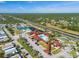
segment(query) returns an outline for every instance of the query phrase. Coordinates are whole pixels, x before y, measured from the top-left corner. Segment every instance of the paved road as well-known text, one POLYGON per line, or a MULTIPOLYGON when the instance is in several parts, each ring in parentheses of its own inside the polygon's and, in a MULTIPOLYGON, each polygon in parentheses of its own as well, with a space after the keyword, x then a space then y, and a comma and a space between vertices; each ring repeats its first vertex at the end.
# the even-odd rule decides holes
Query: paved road
MULTIPOLYGON (((38 28, 40 27, 41 28, 41 27, 47 30, 50 30, 50 31, 55 31, 55 32, 58 32, 62 34, 63 33, 63 35, 65 35, 65 36, 69 36, 77 39, 79 39, 79 35, 76 35, 76 34, 71 34, 71 33, 68 33, 54 28, 50 28, 50 27, 42 26, 42 25, 39 25, 32 22, 30 22, 30 24, 32 24, 32 27, 34 25, 34 26, 38 26, 38 28)), ((29 22, 28 22, 29 23, 29 22)))

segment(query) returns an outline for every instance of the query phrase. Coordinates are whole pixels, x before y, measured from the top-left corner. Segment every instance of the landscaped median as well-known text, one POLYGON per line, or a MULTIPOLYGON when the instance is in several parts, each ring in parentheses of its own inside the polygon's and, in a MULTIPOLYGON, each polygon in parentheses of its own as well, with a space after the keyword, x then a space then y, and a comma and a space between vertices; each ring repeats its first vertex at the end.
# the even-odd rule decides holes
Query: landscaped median
POLYGON ((38 53, 37 53, 29 46, 25 40, 21 38, 21 39, 18 40, 18 41, 29 53, 33 58, 37 58, 38 57, 38 53))

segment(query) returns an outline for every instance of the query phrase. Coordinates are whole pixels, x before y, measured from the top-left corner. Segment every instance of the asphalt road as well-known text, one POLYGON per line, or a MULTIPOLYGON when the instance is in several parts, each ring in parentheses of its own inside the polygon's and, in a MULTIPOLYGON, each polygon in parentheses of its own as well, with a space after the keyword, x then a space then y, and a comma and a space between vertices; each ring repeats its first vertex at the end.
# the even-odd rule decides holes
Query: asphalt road
POLYGON ((79 39, 79 35, 75 34, 68 33, 57 29, 44 26, 36 24, 32 22, 30 22, 30 24, 40 27, 41 27, 47 30, 58 32, 64 35, 69 36, 74 38, 79 39))

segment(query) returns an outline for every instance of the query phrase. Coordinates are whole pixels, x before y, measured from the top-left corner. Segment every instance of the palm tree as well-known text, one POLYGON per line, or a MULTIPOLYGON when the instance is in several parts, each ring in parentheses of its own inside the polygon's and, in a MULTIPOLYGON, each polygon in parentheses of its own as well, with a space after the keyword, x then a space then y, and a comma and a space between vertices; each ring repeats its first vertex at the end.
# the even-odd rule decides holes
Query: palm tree
POLYGON ((49 45, 48 50, 48 52, 51 56, 51 41, 54 40, 55 35, 53 34, 54 35, 50 34, 49 36, 48 47, 49 45))

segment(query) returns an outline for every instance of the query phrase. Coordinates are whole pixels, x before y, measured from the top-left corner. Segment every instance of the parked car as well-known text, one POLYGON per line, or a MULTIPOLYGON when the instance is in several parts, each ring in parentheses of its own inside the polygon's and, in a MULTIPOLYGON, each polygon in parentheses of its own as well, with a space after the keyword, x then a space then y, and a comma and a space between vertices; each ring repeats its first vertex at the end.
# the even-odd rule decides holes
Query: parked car
POLYGON ((22 46, 21 49, 24 49, 22 46))
POLYGON ((27 52, 26 55, 29 55, 27 52))
POLYGON ((34 48, 32 46, 29 47, 34 48))
POLYGON ((34 43, 38 46, 40 45, 36 42, 34 43))

